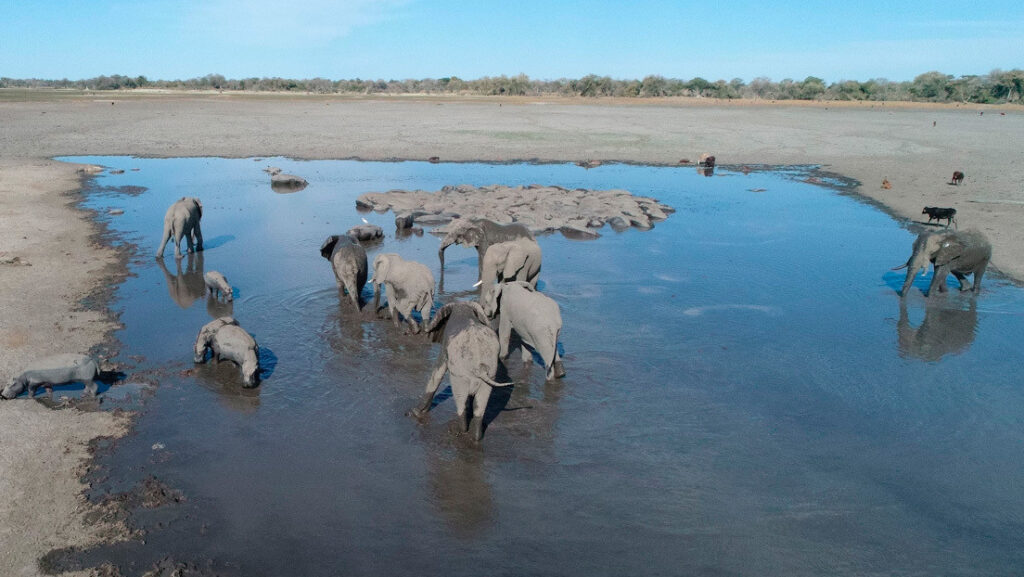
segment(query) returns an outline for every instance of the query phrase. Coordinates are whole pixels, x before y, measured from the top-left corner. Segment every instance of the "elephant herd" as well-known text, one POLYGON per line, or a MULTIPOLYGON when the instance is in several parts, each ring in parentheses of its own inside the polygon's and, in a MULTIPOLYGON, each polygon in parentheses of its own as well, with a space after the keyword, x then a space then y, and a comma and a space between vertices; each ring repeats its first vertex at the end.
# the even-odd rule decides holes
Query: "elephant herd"
MULTIPOLYGON (((453 302, 444 305, 431 317, 435 296, 435 279, 429 267, 391 252, 375 255, 371 272, 363 242, 382 238, 381 228, 368 224, 353 227, 347 233, 328 236, 320 246, 320 255, 330 262, 340 292, 360 311, 363 306, 361 292, 368 281, 373 282, 373 310, 379 317, 392 319, 397 329, 404 323, 408 333, 425 333, 435 342, 442 342, 439 358, 428 381, 422 402, 409 413, 419 418, 429 410, 443 377, 448 373, 459 424, 477 440, 482 439, 484 414, 492 387, 512 385, 495 381, 499 359, 508 356, 511 333, 516 332, 523 344, 522 361, 531 363, 534 351, 542 359, 548 381, 565 375, 558 345, 562 322, 558 303, 536 290, 542 257, 540 247, 531 232, 523 224, 499 224, 483 219, 463 219, 452 224, 442 242, 438 255, 443 270, 445 249, 453 244, 478 248, 481 292, 480 302, 453 302), (498 318, 498 333, 490 327, 494 318, 498 318), (386 296, 386 305, 380 304, 382 294, 386 296)), ((259 347, 254 338, 232 316, 223 316, 201 327, 194 345, 194 362, 205 362, 208 351, 212 360, 230 360, 239 365, 246 388, 259 384, 259 347)), ((161 257, 168 241, 174 240, 176 258, 181 258, 180 241, 186 240, 189 253, 202 249, 201 221, 202 205, 198 198, 181 198, 168 209, 157 257, 161 257)), ((212 270, 205 279, 211 293, 230 299, 232 291, 224 275, 212 270)))

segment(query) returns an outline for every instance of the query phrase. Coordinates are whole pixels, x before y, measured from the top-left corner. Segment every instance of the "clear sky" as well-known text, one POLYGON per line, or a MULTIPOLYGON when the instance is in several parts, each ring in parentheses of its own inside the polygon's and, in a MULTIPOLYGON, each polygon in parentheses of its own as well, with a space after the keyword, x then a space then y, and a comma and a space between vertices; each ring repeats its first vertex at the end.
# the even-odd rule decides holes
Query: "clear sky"
POLYGON ((591 73, 625 80, 655 74, 676 78, 801 80, 811 74, 831 82, 846 79, 908 80, 932 69, 957 76, 1024 67, 1024 1, 876 0, 847 1, 803 0, 745 0, 729 2, 502 0, 68 0, 0 0, 0 76, 17 78, 76 79, 115 74, 168 80, 192 78, 216 72, 230 78, 254 77, 396 79, 456 76, 466 79, 524 73, 535 79, 577 78, 591 73))

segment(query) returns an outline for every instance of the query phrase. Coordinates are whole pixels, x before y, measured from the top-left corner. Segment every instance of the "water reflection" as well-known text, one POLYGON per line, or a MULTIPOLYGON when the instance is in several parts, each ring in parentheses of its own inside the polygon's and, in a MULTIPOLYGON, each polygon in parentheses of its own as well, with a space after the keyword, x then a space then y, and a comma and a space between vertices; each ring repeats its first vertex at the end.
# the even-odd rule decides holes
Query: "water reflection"
POLYGON ((182 309, 189 309, 195 301, 202 297, 206 291, 204 277, 204 258, 202 252, 187 253, 187 259, 175 259, 176 273, 172 275, 166 265, 164 259, 160 258, 156 259, 157 263, 164 275, 171 299, 182 309), (182 260, 186 260, 185 270, 182 267, 182 260))
POLYGON ((196 366, 195 375, 196 383, 201 387, 215 394, 218 402, 221 406, 234 412, 249 414, 257 412, 260 406, 260 392, 263 387, 243 388, 238 365, 229 361, 214 361, 196 366))
POLYGON ((457 445, 450 452, 444 452, 428 449, 426 453, 433 502, 438 508, 449 526, 457 537, 469 539, 475 537, 483 530, 488 528, 494 515, 494 506, 491 487, 486 478, 483 453, 477 448, 457 445))
POLYGON ((213 319, 219 318, 223 316, 232 316, 234 308, 234 301, 224 301, 216 298, 213 294, 208 294, 206 304, 208 315, 213 319))
POLYGON ((968 349, 974 341, 977 331, 978 317, 976 307, 976 300, 972 298, 968 310, 947 308, 948 303, 939 303, 933 304, 930 299, 926 306, 924 319, 919 326, 913 327, 910 322, 906 299, 900 299, 900 310, 897 326, 899 351, 901 356, 917 358, 926 361, 937 361, 946 355, 960 354, 968 349))

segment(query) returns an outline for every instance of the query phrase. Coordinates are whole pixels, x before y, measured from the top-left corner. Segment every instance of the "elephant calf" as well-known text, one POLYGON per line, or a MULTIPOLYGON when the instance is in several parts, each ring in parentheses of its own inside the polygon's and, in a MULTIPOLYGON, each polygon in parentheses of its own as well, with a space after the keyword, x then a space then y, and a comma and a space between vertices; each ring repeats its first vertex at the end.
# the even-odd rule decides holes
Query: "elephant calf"
POLYGON ((233 301, 233 289, 223 274, 217 271, 209 271, 204 276, 204 281, 209 293, 217 297, 223 297, 228 301, 233 301))
POLYGON ((367 256, 364 248, 349 235, 332 235, 325 240, 320 248, 320 252, 323 257, 331 262, 338 287, 348 294, 357 309, 361 309, 361 292, 367 281, 367 256))
MULTIPOLYGON (((499 358, 508 357, 510 336, 513 330, 518 334, 523 343, 536 351, 543 360, 547 380, 564 377, 565 373, 557 346, 562 324, 559 306, 554 300, 537 291, 525 282, 518 281, 493 286, 482 303, 484 312, 490 317, 499 316, 499 325, 498 334, 500 346, 499 358)), ((532 354, 527 348, 522 347, 522 358, 524 362, 532 362, 532 354)))
POLYGON ((418 262, 405 260, 395 253, 378 254, 373 263, 374 309, 380 313, 379 302, 382 284, 386 289, 388 313, 397 328, 401 324, 397 313, 401 314, 414 333, 420 332, 420 325, 410 316, 413 310, 419 310, 424 323, 429 322, 434 295, 434 277, 430 270, 424 265, 418 262))
POLYGON ((525 238, 497 243, 489 246, 483 257, 480 281, 484 284, 483 294, 485 298, 495 282, 524 281, 535 288, 538 282, 542 256, 540 247, 536 240, 525 238))
POLYGON ((254 387, 258 383, 259 363, 259 348, 255 340, 248 332, 241 328, 235 318, 226 316, 217 319, 208 323, 201 328, 194 346, 194 363, 205 363, 206 350, 212 351, 212 360, 216 361, 226 359, 234 362, 240 366, 245 387, 254 387))
POLYGON ((449 379, 459 421, 463 432, 471 428, 465 414, 469 397, 473 397, 473 410, 470 418, 474 439, 479 441, 483 434, 483 420, 492 386, 508 386, 513 383, 499 383, 494 380, 497 369, 499 344, 497 336, 489 326, 487 317, 479 304, 472 302, 453 302, 445 305, 439 310, 426 330, 435 342, 444 339, 437 363, 426 387, 426 391, 420 404, 410 412, 419 418, 429 411, 434 397, 445 374, 449 372, 449 379))
POLYGON ((49 387, 74 382, 84 382, 86 391, 94 397, 98 389, 94 379, 99 375, 99 366, 96 360, 88 355, 78 354, 57 354, 40 359, 32 363, 19 375, 15 377, 0 392, 0 399, 12 399, 27 389, 29 398, 33 397, 39 386, 49 387))

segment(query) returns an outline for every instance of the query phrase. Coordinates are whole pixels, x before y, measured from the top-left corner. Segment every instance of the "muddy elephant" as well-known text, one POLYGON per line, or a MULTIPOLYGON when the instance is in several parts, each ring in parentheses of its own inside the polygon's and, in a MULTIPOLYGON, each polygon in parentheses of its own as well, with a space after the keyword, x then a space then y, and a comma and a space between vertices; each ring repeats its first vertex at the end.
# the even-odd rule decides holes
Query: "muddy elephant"
POLYGON ((173 239, 174 245, 175 258, 181 258, 180 243, 183 237, 186 241, 189 253, 203 250, 203 242, 200 222, 202 215, 202 204, 198 198, 190 197, 183 197, 170 206, 165 214, 162 239, 160 246, 156 254, 157 258, 162 258, 167 242, 173 239))
POLYGON ((536 288, 541 267, 542 254, 538 243, 531 239, 522 238, 516 240, 497 243, 490 246, 484 254, 481 271, 481 281, 484 287, 483 293, 485 296, 495 282, 523 281, 529 283, 531 287, 536 288))
POLYGON ((911 326, 905 298, 900 300, 899 318, 897 323, 898 349, 901 356, 915 358, 930 362, 941 360, 942 356, 958 354, 968 349, 975 339, 978 320, 976 300, 972 299, 967 310, 930 305, 926 307, 923 321, 916 327, 911 326))
POLYGON ((562 326, 562 321, 558 304, 552 299, 535 290, 529 283, 518 281, 495 285, 481 304, 485 314, 489 317, 499 316, 498 336, 499 340, 499 358, 506 358, 509 353, 510 334, 514 331, 525 345, 522 349, 522 359, 524 363, 532 362, 532 354, 526 347, 530 347, 542 357, 547 381, 563 377, 565 373, 557 344, 562 326))
POLYGON ((448 373, 460 428, 464 432, 472 429, 473 438, 478 441, 483 437, 483 421, 492 387, 508 386, 513 383, 499 383, 494 380, 497 372, 499 346, 497 334, 489 327, 489 321, 480 305, 474 302, 454 302, 445 305, 439 310, 426 330, 433 340, 443 342, 436 365, 427 384, 425 393, 419 405, 410 411, 413 416, 421 417, 429 411, 434 397, 444 376, 448 373), (466 411, 470 396, 473 400, 471 416, 467 422, 466 411))
POLYGON ((434 296, 434 277, 429 268, 419 262, 403 260, 397 253, 378 254, 373 263, 374 310, 380 315, 383 307, 379 306, 382 285, 387 291, 387 316, 393 319, 396 327, 400 326, 399 312, 414 333, 420 332, 420 325, 412 316, 413 309, 419 311, 424 323, 429 322, 434 296))
POLYGON ((526 226, 516 223, 502 225, 486 219, 462 219, 452 223, 446 235, 442 240, 438 255, 440 260, 442 271, 444 267, 444 251, 451 245, 457 243, 464 246, 473 246, 477 248, 478 254, 478 271, 482 276, 484 256, 491 245, 501 242, 524 238, 534 240, 533 235, 526 226))
POLYGON ((358 225, 351 228, 346 232, 346 235, 358 241, 370 241, 379 240, 384 237, 383 229, 379 226, 367 223, 367 224, 358 225))
POLYGON ((239 365, 245 387, 253 387, 257 385, 259 380, 259 347, 255 340, 248 332, 243 329, 233 317, 221 317, 203 326, 199 332, 194 347, 194 363, 205 363, 207 350, 212 352, 211 358, 215 361, 224 360, 229 360, 239 365))
POLYGON ((43 386, 48 389, 53 386, 75 382, 83 382, 88 394, 95 396, 97 392, 96 377, 100 374, 98 361, 88 355, 68 353, 48 356, 37 360, 28 365, 22 373, 12 379, 0 392, 0 399, 12 399, 27 389, 29 398, 33 397, 39 386, 43 386))
POLYGON ((331 262, 338 287, 348 295, 357 309, 361 309, 361 292, 367 281, 368 265, 365 249, 349 235, 330 235, 322 244, 320 252, 323 257, 331 262))
POLYGON ((980 292, 982 279, 991 258, 992 248, 986 236, 977 230, 959 231, 925 232, 918 236, 913 245, 912 254, 906 264, 892 270, 908 269, 900 295, 905 297, 918 273, 927 270, 929 262, 934 265, 934 274, 928 290, 929 297, 935 294, 946 292, 946 278, 951 272, 960 283, 960 291, 972 290, 976 293, 980 292), (966 279, 966 275, 973 275, 973 287, 966 279))
POLYGON ((181 260, 176 260, 176 272, 172 274, 162 259, 157 259, 157 264, 164 275, 170 297, 178 306, 184 309, 190 308, 196 300, 202 297, 207 290, 204 277, 204 259, 201 253, 194 254, 190 253, 187 257, 184 269, 181 260))

